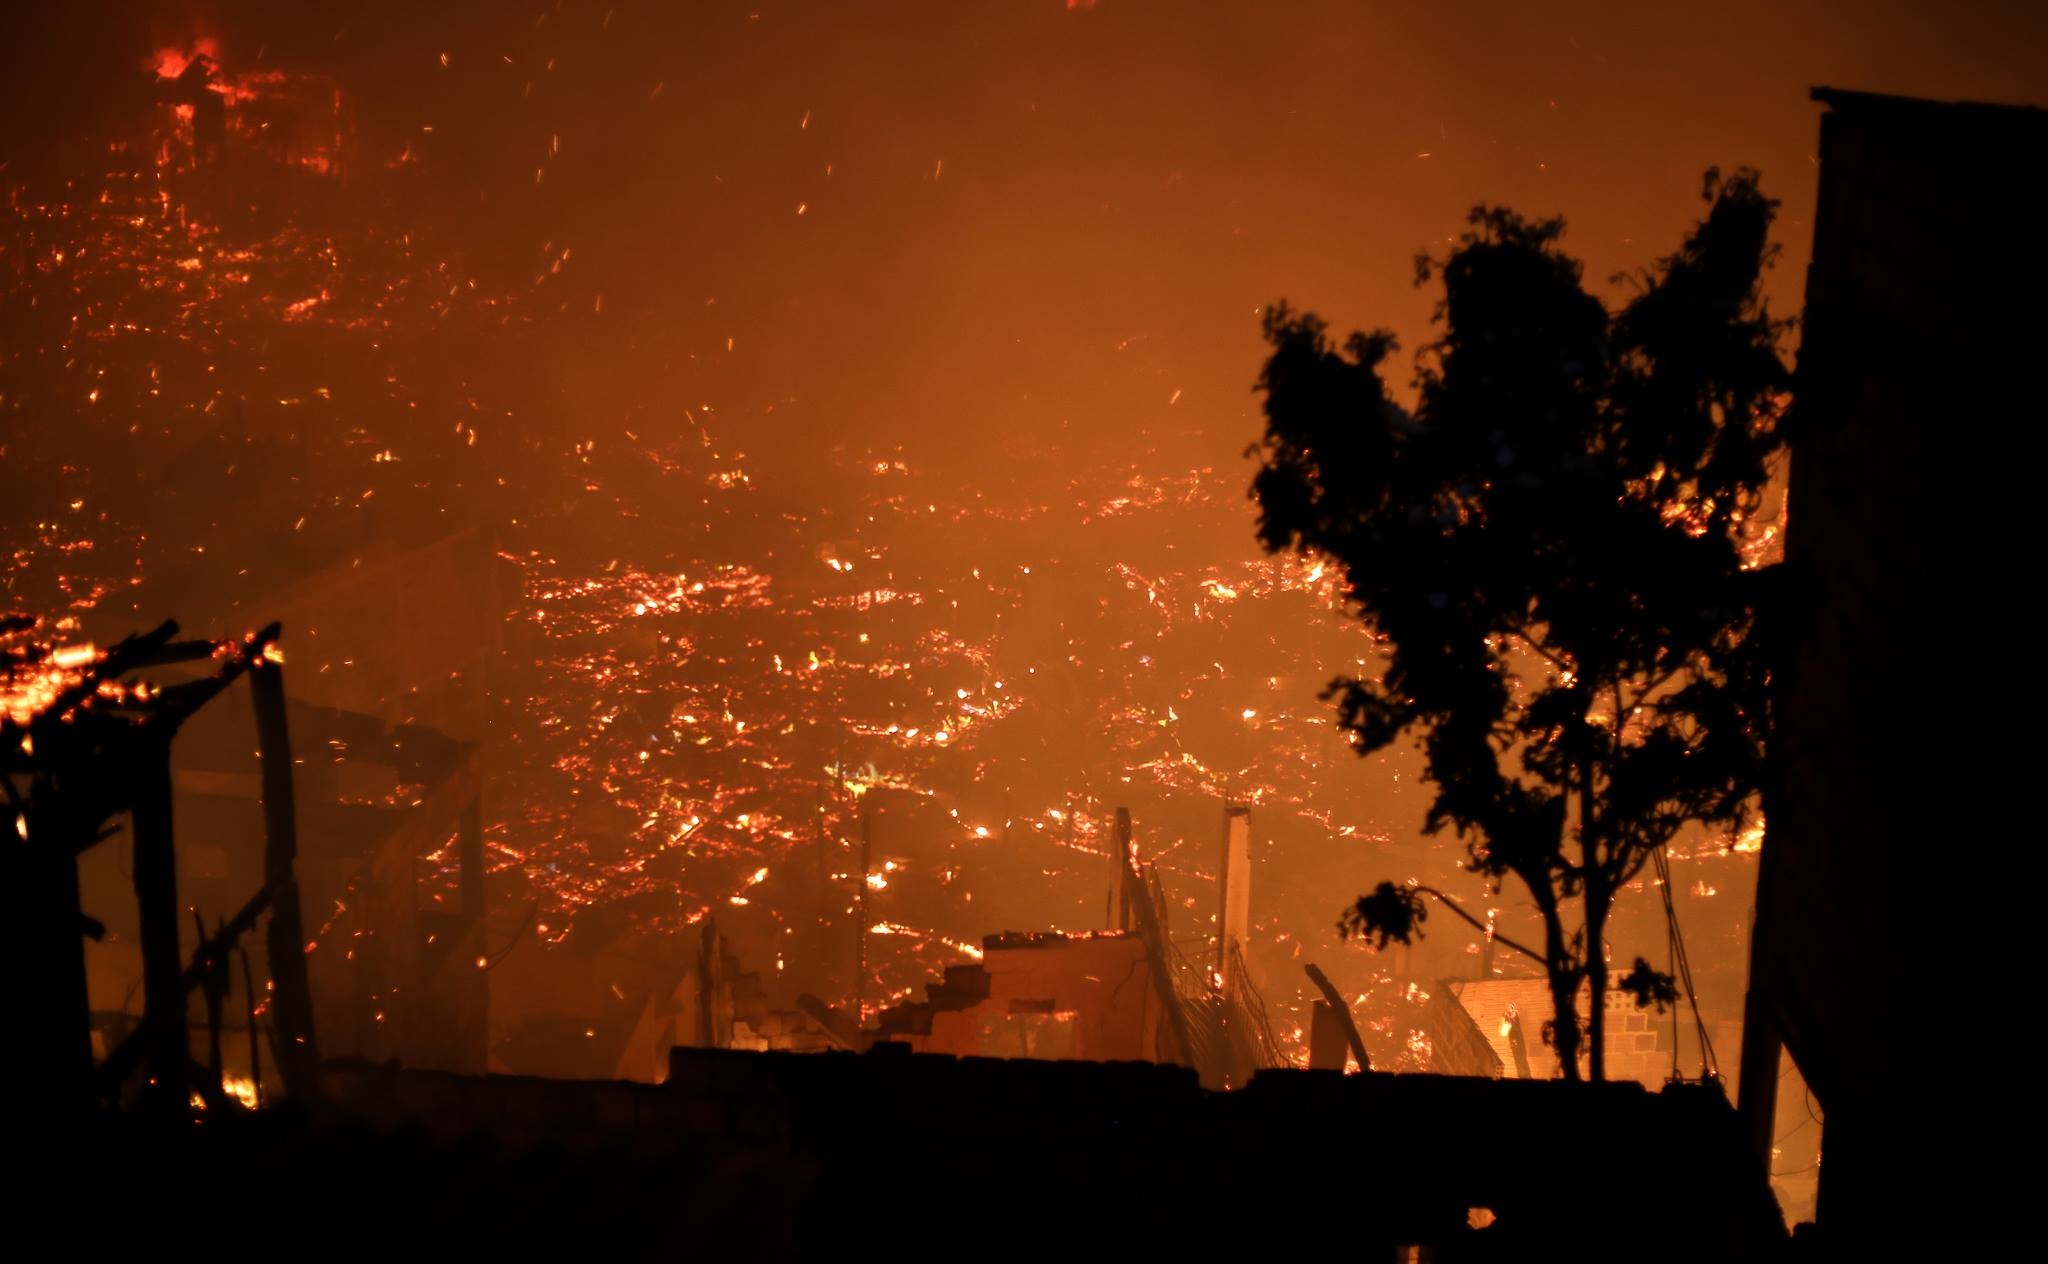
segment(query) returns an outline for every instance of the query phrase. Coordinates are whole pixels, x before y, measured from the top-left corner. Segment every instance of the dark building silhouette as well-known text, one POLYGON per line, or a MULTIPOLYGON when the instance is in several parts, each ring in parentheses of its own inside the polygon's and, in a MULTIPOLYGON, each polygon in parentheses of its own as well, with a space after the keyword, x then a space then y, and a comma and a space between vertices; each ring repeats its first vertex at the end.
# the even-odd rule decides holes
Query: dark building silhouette
MULTIPOLYGON (((2034 384, 2043 343, 2048 256, 2038 224, 2048 111, 2001 106, 1937 103, 1821 88, 1820 186, 1793 421, 1787 597, 1774 743, 1779 764, 1769 793, 1741 1082, 1752 1143, 1768 1156, 1781 1040, 1821 1103, 1826 1131, 1817 1218, 1824 1237, 1850 1242, 1928 1222, 1973 1151, 1932 1141, 1964 1110, 1935 1016, 1990 963, 1977 932, 2005 914, 1978 884, 1999 863, 1997 838, 2025 785, 2009 737, 2032 707, 2020 617, 2031 607, 2033 463, 2024 458, 2041 410, 2034 384)), ((1782 1134, 1799 1102, 1778 1111, 1782 1134)))
MULTIPOLYGON (((344 1062, 329 1063, 319 1100, 233 1128, 143 1134, 119 1121, 73 1141, 138 1213, 94 1232, 95 1247, 121 1243, 210 1196, 235 1207, 237 1230, 285 1240, 333 1223, 335 1233, 524 1260, 562 1240, 572 1258, 605 1258, 623 1245, 634 1258, 837 1259, 1256 1259, 1276 1255, 1381 1261, 1765 1260, 1782 1231, 1767 1187, 1745 1171, 1738 1124, 1717 1090, 1688 1084, 1652 1093, 1635 1084, 1538 1083, 1444 1076, 1266 1070, 1238 1092, 1205 1092, 1193 1067, 924 1055, 887 1043, 868 1053, 756 1053, 676 1047, 663 1085, 464 1075, 344 1062), (1546 1137, 1541 1162, 1525 1158, 1516 1138, 1546 1137), (231 1195, 219 1195, 221 1170, 236 1173, 231 1195)), ((86 1194, 73 1180, 38 1215, 86 1194)), ((30 1192, 52 1178, 37 1172, 20 1182, 30 1192)))

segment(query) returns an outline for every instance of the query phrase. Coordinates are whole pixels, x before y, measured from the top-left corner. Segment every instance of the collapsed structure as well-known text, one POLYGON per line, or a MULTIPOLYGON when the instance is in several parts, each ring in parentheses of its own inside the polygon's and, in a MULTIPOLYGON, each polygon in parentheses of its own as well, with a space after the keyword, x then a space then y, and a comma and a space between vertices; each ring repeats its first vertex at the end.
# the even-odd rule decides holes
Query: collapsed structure
POLYGON ((90 1115, 99 1101, 135 1102, 155 1116, 183 1116, 194 1102, 212 1111, 230 1108, 223 1030, 233 954, 240 951, 252 1077, 261 1084, 258 1009, 268 1012, 275 1061, 288 1092, 312 1091, 320 1056, 303 948, 291 751, 276 624, 237 642, 179 641, 172 621, 102 652, 90 645, 54 648, 34 640, 35 622, 11 619, 3 630, 21 641, 5 648, 5 712, 0 714, 0 772, 19 839, 21 916, 7 919, 9 959, 19 964, 25 984, 22 1035, 7 1045, 25 1084, 41 1085, 30 1111, 75 1119, 90 1115), (188 957, 182 946, 178 850, 174 839, 172 745, 182 724, 245 675, 250 680, 258 742, 263 839, 253 894, 210 928, 194 912, 196 941, 188 957), (109 928, 82 901, 78 859, 118 833, 111 823, 125 813, 133 836, 130 870, 140 962, 141 1013, 112 1027, 95 1021, 82 942, 105 938, 109 928), (204 999, 209 1056, 203 1067, 190 1056, 189 1005, 195 992, 204 999), (195 679, 159 686, 132 678, 139 671, 192 662, 211 668, 195 679), (263 923, 268 985, 260 1002, 244 939, 263 923))
POLYGON ((91 646, 49 647, 28 621, 15 621, 7 653, 0 764, 22 854, 21 917, 8 920, 12 958, 27 964, 26 1020, 8 1055, 51 1091, 37 1107, 75 1118, 103 1102, 139 1105, 156 1114, 227 1110, 315 1092, 322 1057, 354 1057, 476 1073, 486 1069, 488 1002, 480 790, 473 746, 431 732, 286 699, 277 624, 237 641, 178 641, 172 622, 103 651, 91 646), (228 708, 207 705, 245 677, 254 703, 254 732, 228 708))
MULTIPOLYGON (((1426 1013, 1427 1033, 1433 1048, 1432 1069, 1451 1074, 1546 1080, 1560 1076, 1559 1058, 1542 1033, 1553 1007, 1547 980, 1539 977, 1443 979, 1431 993, 1426 1013)), ((1610 990, 1603 1000, 1607 1010, 1605 1061, 1606 1077, 1656 1087, 1671 1078, 1671 1052, 1649 1013, 1624 991, 1610 990)), ((1587 992, 1580 995, 1582 1017, 1590 1002, 1587 992)))
MULTIPOLYGON (((307 922, 302 951, 324 1053, 454 1071, 484 1072, 488 1045, 488 997, 480 776, 474 746, 416 726, 389 727, 374 717, 290 699, 285 714, 299 754, 293 760, 298 887, 307 922)), ((178 876, 181 901, 198 910, 221 909, 261 871, 255 830, 263 786, 250 766, 244 728, 223 708, 193 716, 181 735, 172 776, 178 823, 178 876)), ((108 917, 113 933, 86 949, 95 1012, 118 1023, 128 983, 141 968, 139 948, 123 918, 108 917)), ((90 907, 115 908, 123 856, 118 844, 82 858, 81 891, 90 907)), ((232 1068, 256 1082, 252 1067, 232 1068)))
POLYGON ((867 1041, 894 1041, 920 1052, 975 1056, 1158 1062, 1193 1067, 1207 1086, 1225 1088, 1245 1085, 1258 1069, 1285 1065, 1241 949, 1248 922, 1250 890, 1249 809, 1231 804, 1225 808, 1216 966, 1205 973, 1186 958, 1173 939, 1157 868, 1140 860, 1128 810, 1117 811, 1116 873, 1109 900, 1119 925, 1089 932, 1005 932, 985 937, 981 962, 948 968, 942 981, 927 986, 927 999, 884 1011, 867 1041))

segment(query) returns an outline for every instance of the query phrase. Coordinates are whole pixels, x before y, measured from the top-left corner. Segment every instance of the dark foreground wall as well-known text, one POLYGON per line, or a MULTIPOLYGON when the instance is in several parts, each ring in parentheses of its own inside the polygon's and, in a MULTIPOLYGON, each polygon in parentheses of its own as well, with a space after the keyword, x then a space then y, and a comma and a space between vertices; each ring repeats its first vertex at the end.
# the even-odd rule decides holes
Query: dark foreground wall
MULTIPOLYGON (((1826 1113, 1818 1223, 1837 1243, 1869 1247, 1959 1215, 1955 1188, 1977 1185, 2003 1162, 1957 1135, 1986 1118, 1969 1105, 2001 1079, 1965 1073, 1961 1044, 1939 1015, 1975 1011, 1960 995, 2024 958, 1991 945, 2034 919, 2008 896, 2032 887, 2036 745, 2028 737, 2035 700, 2040 519, 2044 346, 2048 346, 2048 238, 2040 229, 2048 115, 2040 110, 1920 101, 1822 89, 1821 176, 1794 408, 1783 643, 1766 845, 1761 860, 1745 1085, 1774 1083, 1780 1034, 1826 1113)), ((1775 1135, 1767 1111, 1751 1118, 1759 1148, 1775 1135)))
POLYGON ((1267 1071, 1240 1093, 1206 1093, 1186 1070, 1152 1065, 1003 1061, 885 1053, 796 1055, 679 1050, 667 1085, 554 1081, 346 1067, 329 1076, 330 1099, 317 1113, 167 1140, 128 1136, 101 1147, 82 1186, 123 1214, 85 1217, 99 1241, 151 1222, 141 1209, 170 1195, 185 1206, 172 1220, 185 1243, 214 1217, 241 1239, 257 1224, 282 1224, 282 1242, 313 1251, 359 1240, 413 1252, 446 1246, 534 1259, 563 1239, 592 1258, 694 1258, 1097 1258, 1134 1249, 1211 1260, 1328 1250, 1349 1259, 1394 1260, 1401 1245, 1432 1244, 1437 1261, 1513 1259, 1743 1259, 1764 1256, 1783 1236, 1768 1188, 1748 1178, 1733 1113, 1714 1091, 1410 1076, 1267 1071), (1501 1138, 1552 1137, 1544 1163, 1509 1162, 1501 1138), (1489 1228, 1471 1229, 1474 1207, 1494 1213, 1489 1228))

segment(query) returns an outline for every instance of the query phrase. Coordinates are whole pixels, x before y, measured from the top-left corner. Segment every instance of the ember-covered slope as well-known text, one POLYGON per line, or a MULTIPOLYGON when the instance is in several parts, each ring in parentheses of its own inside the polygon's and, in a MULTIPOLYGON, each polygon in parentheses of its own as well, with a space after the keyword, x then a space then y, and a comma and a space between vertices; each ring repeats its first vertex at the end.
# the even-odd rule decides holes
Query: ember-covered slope
MULTIPOLYGON (((48 128, 10 136, 0 279, 7 604, 63 617, 102 642, 175 609, 225 635, 285 604, 295 683, 327 703, 483 740, 497 933, 526 945, 657 936, 715 910, 749 962, 826 998, 852 996, 855 788, 876 818, 868 997, 904 994, 993 929, 1100 925, 1109 812, 1129 805, 1191 936, 1206 933, 1219 801, 1255 804, 1254 952, 1284 1040, 1301 1021, 1297 960, 1319 957, 1351 996, 1373 995, 1390 1047, 1410 1047, 1406 983, 1473 971, 1479 945, 1446 926, 1400 972, 1335 943, 1335 908, 1381 873, 1455 883, 1456 843, 1419 838, 1412 766, 1350 758, 1315 691, 1371 657, 1325 576, 1256 554, 1237 453, 1254 432, 1255 310, 1282 292, 1357 295, 1361 316, 1424 325, 1399 263, 1484 194, 1582 213, 1587 247, 1633 265, 1664 215, 1544 183, 1551 123, 1519 113, 1501 148, 1462 140, 1499 114, 1389 55, 1385 82, 1351 74, 1359 28, 1336 10, 1265 30, 1238 11, 1159 34, 1136 5, 966 16, 949 5, 916 10, 916 37, 827 10, 512 10, 379 4, 322 20, 233 5, 206 28, 115 4, 3 86, 47 101, 48 128), (1298 108, 1227 68, 1240 55, 1288 72, 1322 107, 1298 108), (1412 97, 1476 112, 1434 122, 1380 106, 1412 97), (197 116, 192 89, 222 98, 217 141, 197 116), (218 62, 209 83, 185 80, 202 52, 218 62)), ((1737 954, 1747 860, 1704 841, 1687 927, 1737 954)), ((1695 166, 1730 155, 1706 152, 1671 192, 1669 225, 1683 221, 1695 166)))

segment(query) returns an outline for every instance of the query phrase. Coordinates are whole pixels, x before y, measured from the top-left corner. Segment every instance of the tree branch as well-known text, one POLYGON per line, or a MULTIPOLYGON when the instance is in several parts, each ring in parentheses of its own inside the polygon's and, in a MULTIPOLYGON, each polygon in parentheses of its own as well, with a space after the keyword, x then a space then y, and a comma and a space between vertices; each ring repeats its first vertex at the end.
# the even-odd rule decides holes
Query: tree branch
POLYGON ((1534 639, 1528 631, 1526 624, 1509 625, 1509 633, 1514 636, 1528 649, 1547 662, 1562 675, 1574 675, 1576 670, 1557 654, 1534 639))
POLYGON ((1549 968, 1549 961, 1545 955, 1517 942, 1482 923, 1461 907, 1456 900, 1440 890, 1431 886, 1418 884, 1415 889, 1435 897, 1458 916, 1476 929, 1489 936, 1492 940, 1533 959, 1549 968))
MULTIPOLYGON (((1628 706, 1627 714, 1632 715, 1635 711, 1654 704, 1653 700, 1657 692, 1679 676, 1686 668, 1687 664, 1682 660, 1676 665, 1668 668, 1660 674, 1652 676, 1646 684, 1637 693, 1634 703, 1628 706)), ((1616 681, 1617 705, 1621 702, 1621 682, 1616 681)))

